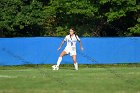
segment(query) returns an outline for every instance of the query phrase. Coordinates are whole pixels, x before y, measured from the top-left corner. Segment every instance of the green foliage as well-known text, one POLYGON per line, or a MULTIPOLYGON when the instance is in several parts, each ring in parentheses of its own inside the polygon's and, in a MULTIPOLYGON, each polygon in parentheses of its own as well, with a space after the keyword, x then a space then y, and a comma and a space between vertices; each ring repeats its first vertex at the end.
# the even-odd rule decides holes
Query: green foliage
POLYGON ((140 34, 140 24, 137 24, 133 27, 128 28, 129 31, 130 29, 130 33, 133 34, 140 34))
POLYGON ((69 30, 70 27, 74 27, 76 30, 76 34, 80 35, 81 36, 131 36, 140 35, 139 30, 140 14, 139 16, 140 7, 139 2, 136 2, 136 0, 45 0, 47 1, 41 0, 1 0, 0 3, 0 12, 1 10, 0 17, 0 34, 2 33, 5 37, 26 36, 63 36, 67 34, 69 30))
MULTIPOLYGON (((68 32, 68 28, 73 27, 74 27, 80 30, 79 27, 84 26, 84 21, 88 21, 89 18, 89 17, 93 17, 95 12, 97 12, 98 8, 94 7, 89 1, 85 0, 80 1, 78 0, 51 0, 48 6, 45 7, 46 11, 45 9, 47 20, 46 18, 45 25, 46 29, 48 25, 53 29, 48 29, 46 30, 52 33, 54 32, 56 33, 55 36, 61 36, 59 35, 64 36, 66 33, 65 32, 69 33, 68 32), (53 21, 49 21, 52 19, 53 19, 53 21), (62 29, 60 31, 60 28, 64 28, 62 29)), ((82 32, 79 33, 80 35, 82 32)), ((90 24, 88 22, 86 23, 90 24)), ((48 34, 51 35, 53 34, 48 34)), ((77 32, 78 34, 78 30, 77 32)))
POLYGON ((43 8, 42 3, 37 1, 38 0, 33 0, 30 5, 29 5, 25 3, 20 0, 2 0, 0 1, 1 3, 1 9, 0 7, 1 12, 0 19, 1 17, 0 25, 1 31, 2 29, 5 34, 5 35, 16 36, 32 36, 32 34, 25 34, 28 33, 33 32, 29 30, 33 30, 33 25, 42 25, 43 23, 43 19, 44 15, 43 14, 43 10, 42 12, 43 8), (27 30, 29 31, 26 31, 27 30))
POLYGON ((60 26, 56 27, 56 36, 63 36, 61 35, 66 36, 68 33, 69 29, 67 27, 63 27, 60 26))
POLYGON ((118 19, 123 16, 126 16, 125 11, 121 10, 114 12, 111 8, 110 12, 109 12, 104 15, 108 17, 107 22, 114 21, 116 19, 118 19))
MULTIPOLYGON (((62 27, 60 28, 66 27, 70 28, 72 26, 76 28, 78 34, 82 36, 107 36, 121 36, 125 35, 125 33, 127 30, 130 26, 127 26, 130 24, 129 20, 126 21, 127 17, 128 19, 136 16, 134 15, 128 15, 130 12, 130 14, 134 12, 135 12, 136 15, 139 9, 138 5, 136 4, 136 0, 126 0, 128 1, 120 0, 101 0, 94 2, 96 1, 81 0, 83 1, 77 0, 51 0, 48 6, 46 6, 47 17, 49 18, 50 16, 53 17, 54 20, 51 24, 52 31, 55 32, 57 28, 62 27), (122 23, 122 21, 126 22, 126 24, 122 23), (108 29, 111 29, 110 33, 109 31, 108 33, 108 29), (123 27, 120 26, 124 25, 123 26, 123 27), (115 31, 115 32, 113 31, 114 29, 115 31), (114 32, 115 34, 115 35, 113 34, 114 32), (119 26, 117 25, 120 24, 119 26), (116 22, 117 20, 117 24, 116 22)), ((61 32, 57 31, 56 33, 61 33, 61 35, 63 31, 61 32)), ((132 25, 137 24, 132 22, 131 26, 132 25)), ((56 36, 58 35, 59 37, 59 34, 55 34, 56 36)), ((132 21, 134 21, 135 17, 132 21)), ((62 34, 65 35, 65 34, 66 33, 62 34)), ((50 23, 45 23, 48 24, 50 23)))
POLYGON ((140 18, 137 19, 138 23, 139 24, 137 24, 133 27, 128 28, 129 31, 130 29, 130 32, 136 34, 140 34, 140 18))
POLYGON ((112 1, 108 0, 109 1, 105 0, 101 0, 101 4, 103 4, 110 3, 108 7, 110 7, 109 10, 109 12, 106 12, 105 15, 107 18, 107 20, 108 22, 113 21, 119 19, 124 16, 126 16, 127 11, 128 12, 137 11, 138 9, 137 5, 136 4, 136 0, 127 0, 129 1, 121 0, 110 0, 112 1))
POLYGON ((107 31, 108 29, 111 30, 112 30, 111 32, 109 30, 109 33, 114 33, 113 32, 113 30, 114 30, 116 34, 116 36, 128 36, 132 35, 133 36, 136 32, 139 36, 140 35, 139 32, 139 25, 136 25, 139 23, 135 20, 139 17, 138 12, 140 9, 139 3, 138 5, 136 2, 136 0, 100 0, 100 2, 99 2, 101 7, 104 6, 103 8, 107 8, 105 9, 99 10, 101 11, 105 10, 106 11, 101 14, 105 17, 102 19, 106 19, 107 25, 106 23, 107 29, 105 28, 102 28, 107 31), (130 29, 130 33, 129 31, 130 29), (135 27, 132 27, 133 26, 135 27))

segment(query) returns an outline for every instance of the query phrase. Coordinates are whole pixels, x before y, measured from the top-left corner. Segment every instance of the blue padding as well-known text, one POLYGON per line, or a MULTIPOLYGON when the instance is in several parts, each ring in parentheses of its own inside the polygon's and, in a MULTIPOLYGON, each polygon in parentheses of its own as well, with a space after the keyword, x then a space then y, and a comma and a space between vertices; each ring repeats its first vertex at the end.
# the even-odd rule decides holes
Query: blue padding
MULTIPOLYGON (((59 46, 63 38, 57 37, 34 37, 32 38, 0 38, 0 65, 13 65, 32 64, 56 64, 57 59, 64 48, 66 44, 63 47, 60 51, 56 51, 59 46)), ((83 43, 84 51, 81 51, 79 47, 79 44, 77 44, 77 60, 79 64, 107 64, 126 63, 140 63, 140 37, 123 37, 121 38, 81 38, 81 39, 83 43)), ((64 57, 63 58, 62 64, 73 64, 72 58, 68 55, 64 57)))

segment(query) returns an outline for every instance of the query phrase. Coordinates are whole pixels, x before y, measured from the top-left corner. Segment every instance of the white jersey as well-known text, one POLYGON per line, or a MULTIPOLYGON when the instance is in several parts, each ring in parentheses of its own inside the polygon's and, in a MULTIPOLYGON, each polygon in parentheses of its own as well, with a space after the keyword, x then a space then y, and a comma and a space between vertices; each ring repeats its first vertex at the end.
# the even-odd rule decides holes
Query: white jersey
POLYGON ((74 34, 74 35, 70 37, 70 35, 67 35, 64 39, 64 41, 68 42, 67 43, 66 47, 70 47, 68 48, 72 47, 75 47, 76 49, 76 42, 81 40, 80 39, 77 35, 74 34))

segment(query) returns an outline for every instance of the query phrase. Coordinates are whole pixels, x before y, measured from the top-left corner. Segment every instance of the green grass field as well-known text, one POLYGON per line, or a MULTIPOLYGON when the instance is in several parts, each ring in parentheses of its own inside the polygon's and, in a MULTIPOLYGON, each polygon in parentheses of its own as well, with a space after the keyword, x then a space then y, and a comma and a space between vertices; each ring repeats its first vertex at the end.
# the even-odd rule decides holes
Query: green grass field
POLYGON ((78 71, 73 70, 73 66, 65 66, 61 67, 59 71, 53 71, 50 66, 36 66, 30 67, 14 66, 2 67, 1 65, 0 70, 0 93, 140 93, 140 66, 111 66, 97 67, 92 66, 90 67, 84 66, 80 66, 78 71))

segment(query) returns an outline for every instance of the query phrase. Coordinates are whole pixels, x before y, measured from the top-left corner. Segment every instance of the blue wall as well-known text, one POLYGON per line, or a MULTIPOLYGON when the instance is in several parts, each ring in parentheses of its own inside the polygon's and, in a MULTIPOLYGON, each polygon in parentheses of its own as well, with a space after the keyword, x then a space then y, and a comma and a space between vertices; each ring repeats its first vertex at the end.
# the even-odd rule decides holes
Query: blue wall
MULTIPOLYGON (((59 55, 65 46, 61 49, 61 51, 57 51, 57 49, 59 46, 63 38, 55 37, 36 37, 34 38, 0 38, 0 65, 13 65, 32 64, 55 64, 59 55)), ((124 37, 120 38, 81 38, 81 39, 83 43, 84 51, 80 51, 79 45, 77 42, 77 60, 79 64, 105 64, 124 63, 140 63, 140 37, 124 37)), ((71 57, 68 55, 63 58, 62 64, 71 64, 73 63, 71 57)))

